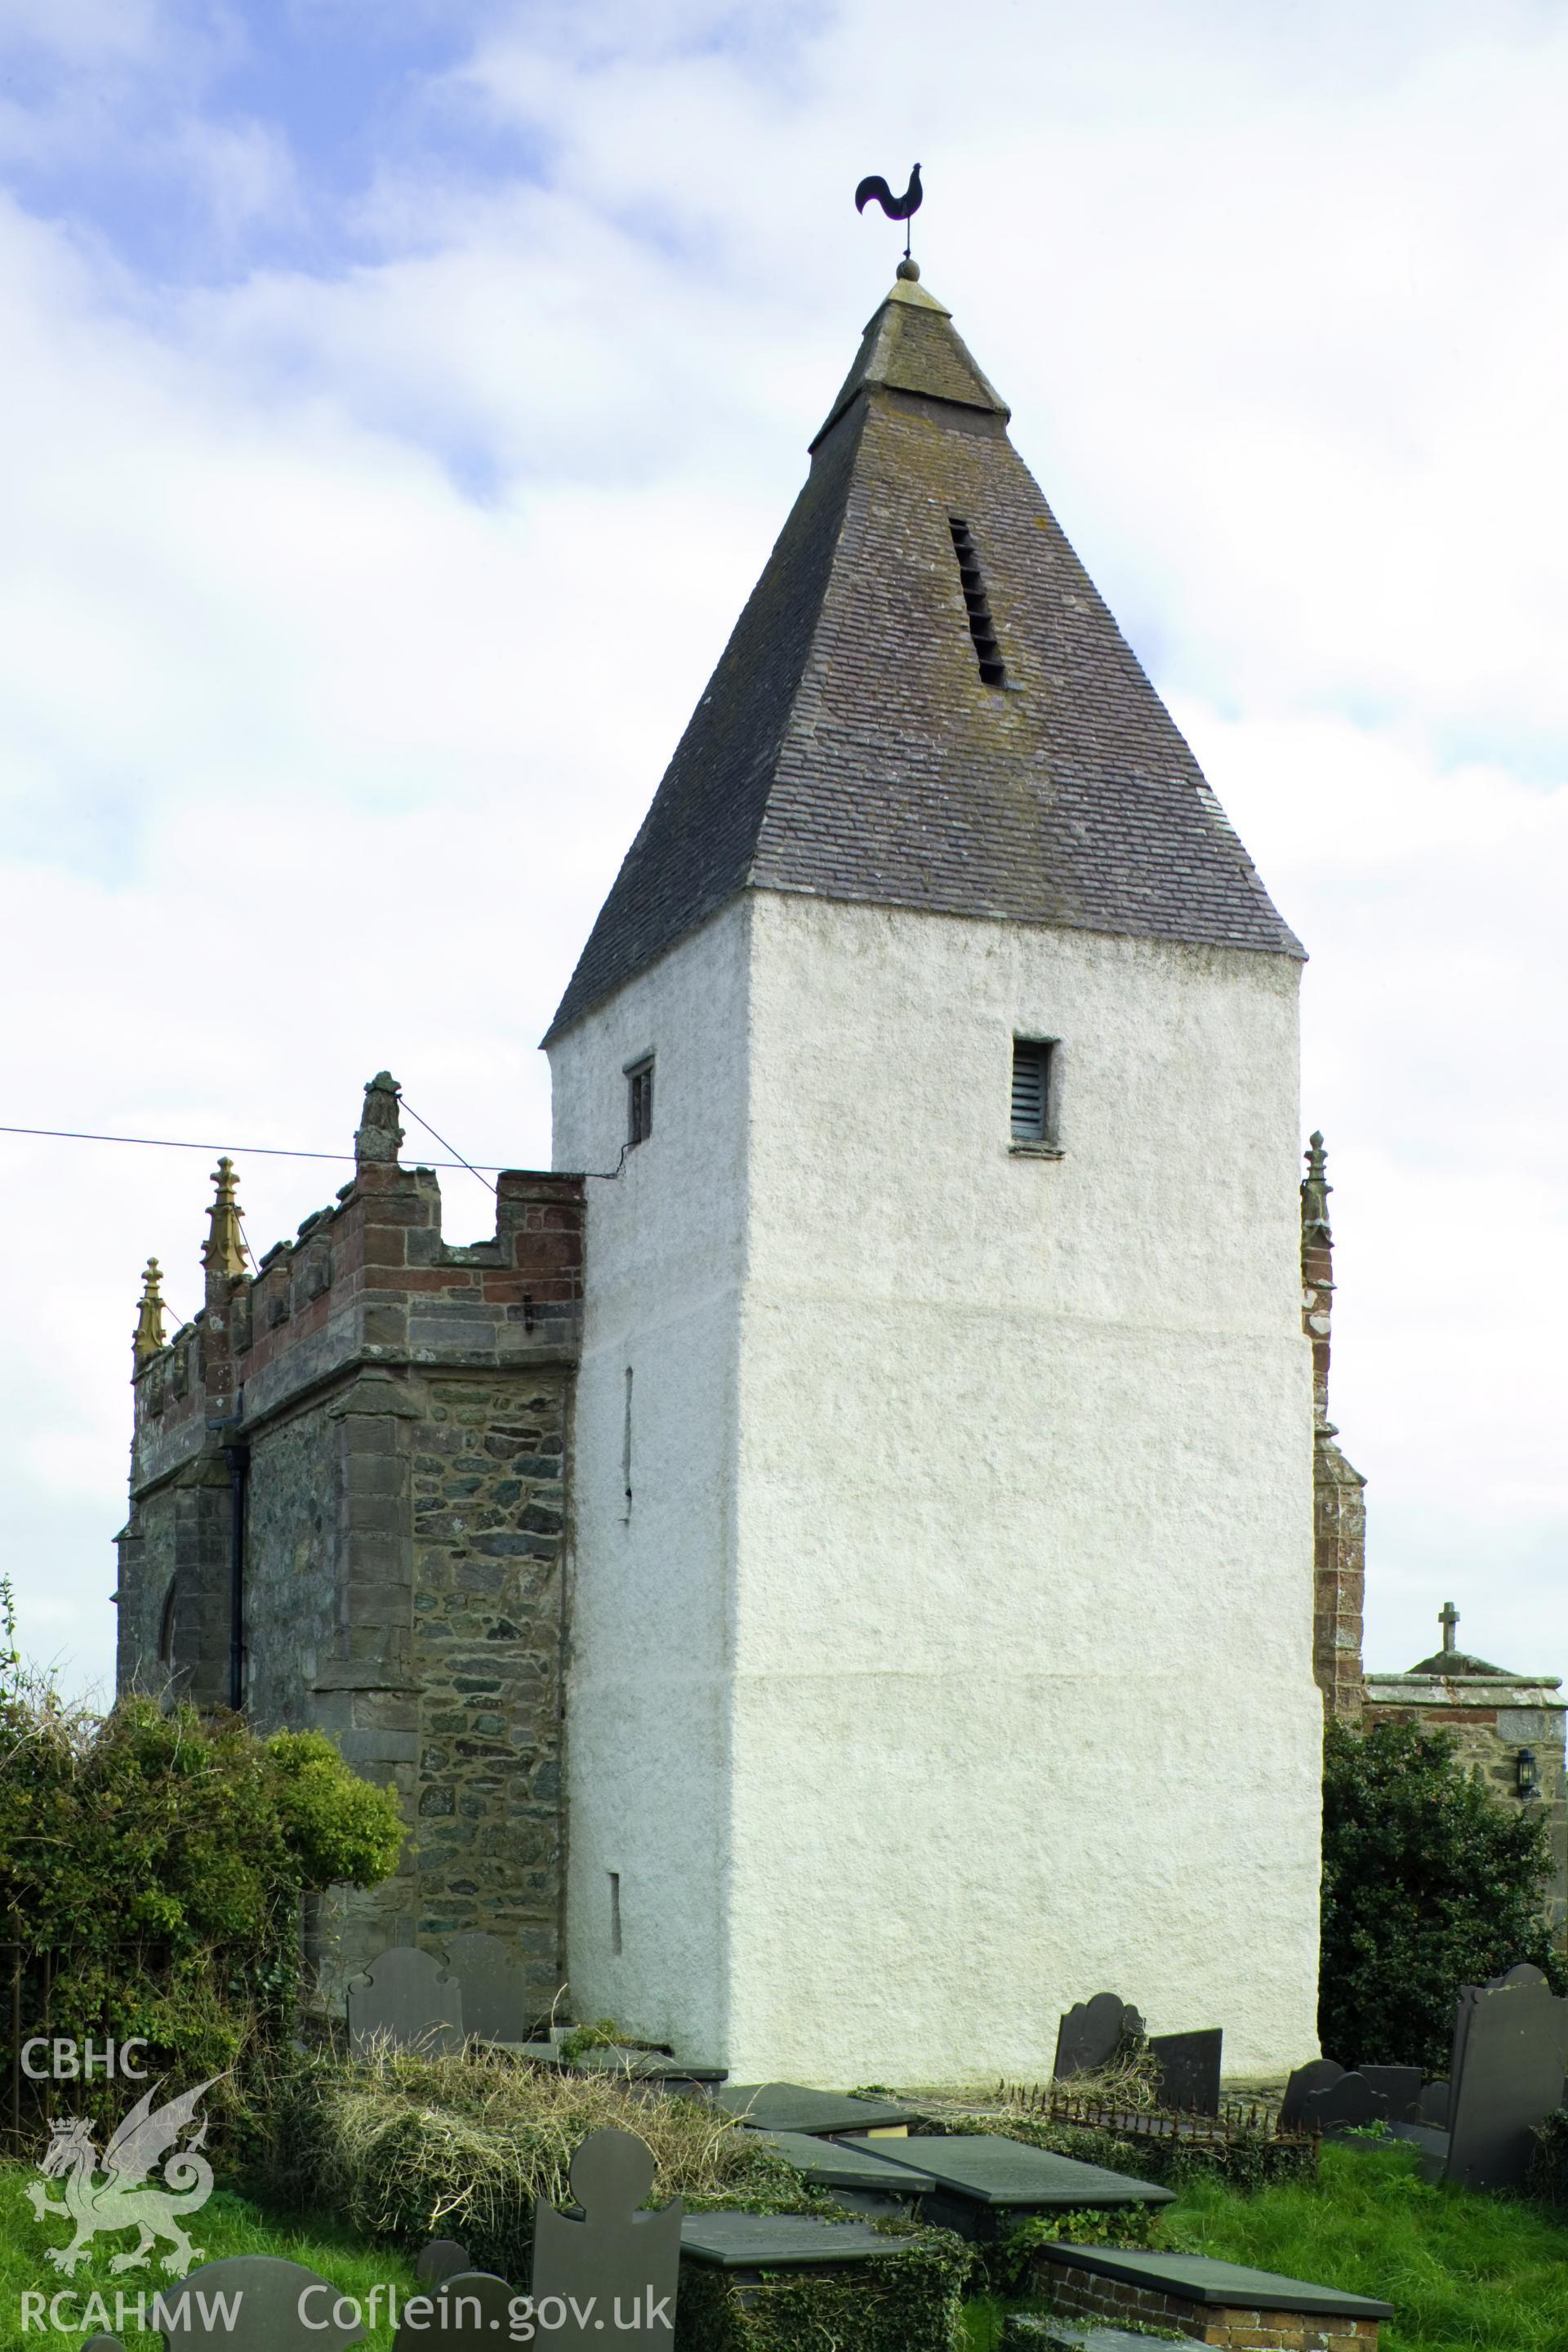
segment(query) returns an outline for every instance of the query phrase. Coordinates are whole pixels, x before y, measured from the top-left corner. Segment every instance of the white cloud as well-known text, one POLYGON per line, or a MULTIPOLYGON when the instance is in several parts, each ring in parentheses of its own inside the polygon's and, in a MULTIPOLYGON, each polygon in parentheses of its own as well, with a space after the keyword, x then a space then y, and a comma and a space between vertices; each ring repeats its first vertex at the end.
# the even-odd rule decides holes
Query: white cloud
MULTIPOLYGON (((194 67, 162 131, 193 195, 225 205, 203 287, 163 286, 113 260, 99 229, 0 210, 0 982, 9 1012, 4 1116, 45 1124, 344 1149, 363 1077, 389 1061, 416 1103, 474 1158, 537 1162, 548 1151, 543 1074, 531 1049, 658 772, 772 538, 897 243, 847 204, 859 172, 927 165, 916 249, 1015 412, 1015 436, 1167 690, 1239 828, 1307 943, 1307 1111, 1330 1135, 1342 1263, 1334 1392, 1347 1450, 1373 1479, 1373 1658, 1415 1658, 1449 1588, 1482 1654, 1568 1671, 1555 1359, 1563 1312, 1560 909, 1568 876, 1563 467, 1568 207, 1557 159, 1568 35, 1557 10, 1426 5, 1352 10, 999 8, 973 23, 927 5, 730 14, 687 0, 680 8, 496 9, 468 66, 423 94, 435 146, 388 145, 340 244, 307 271, 245 267, 247 234, 313 201, 280 123, 236 128, 204 110, 194 67)), ((107 1537, 121 1513, 129 1334, 139 1265, 155 1249, 189 1311, 210 1160, 0 1139, 12 1251, 0 1373, 0 1517, 36 1646, 102 1664, 107 1537)), ((241 1192, 259 1250, 331 1193, 341 1170, 252 1158, 241 1192)), ((168 18, 80 9, 59 25, 79 45, 163 37, 168 18)), ((485 1196, 449 1178, 453 1229, 476 1230, 485 1196)))

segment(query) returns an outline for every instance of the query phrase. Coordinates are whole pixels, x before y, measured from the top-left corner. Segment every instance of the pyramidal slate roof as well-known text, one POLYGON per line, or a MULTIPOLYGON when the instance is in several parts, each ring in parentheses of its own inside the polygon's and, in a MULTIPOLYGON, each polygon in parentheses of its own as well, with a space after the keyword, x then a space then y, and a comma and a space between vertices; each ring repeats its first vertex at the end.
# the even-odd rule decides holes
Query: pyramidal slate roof
POLYGON ((1006 436, 1008 411, 952 328, 950 313, 913 279, 901 277, 867 327, 859 353, 813 446, 810 472, 599 914, 548 1034, 552 1037, 747 888, 1301 956, 1201 771, 1006 436), (954 520, 967 523, 1006 680, 983 679, 953 536, 954 520))

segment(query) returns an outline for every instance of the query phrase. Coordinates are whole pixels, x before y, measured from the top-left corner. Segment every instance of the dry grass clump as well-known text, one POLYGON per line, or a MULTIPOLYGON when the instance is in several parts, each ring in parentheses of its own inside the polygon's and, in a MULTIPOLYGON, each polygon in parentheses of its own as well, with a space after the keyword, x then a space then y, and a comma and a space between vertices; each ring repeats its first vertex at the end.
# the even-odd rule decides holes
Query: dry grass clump
POLYGON ((531 2066, 472 2045, 462 2057, 429 2057, 387 2049, 357 2063, 322 2056, 300 2058, 281 2090, 269 2134, 268 2185, 295 2202, 330 2212, 368 2235, 416 2246, 431 2236, 457 2237, 478 2263, 525 2276, 536 2201, 570 2204, 569 2166, 576 2147, 591 2132, 608 2126, 634 2131, 649 2147, 656 2162, 654 2202, 679 2194, 696 2205, 733 2204, 774 2210, 811 2209, 796 2174, 731 2118, 703 2103, 652 2091, 627 2074, 574 2074, 531 2066))

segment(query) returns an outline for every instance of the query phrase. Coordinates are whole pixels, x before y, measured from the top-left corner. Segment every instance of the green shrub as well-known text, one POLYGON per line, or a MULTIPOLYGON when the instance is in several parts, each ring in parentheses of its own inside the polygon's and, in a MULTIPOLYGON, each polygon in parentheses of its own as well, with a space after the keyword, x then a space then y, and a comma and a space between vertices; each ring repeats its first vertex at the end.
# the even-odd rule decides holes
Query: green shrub
POLYGON ((1483 1983, 1519 1961, 1531 1961, 1546 1970, 1561 1991, 1568 1981, 1551 1951, 1540 1908, 1552 1864, 1543 1807, 1505 1806, 1458 1764, 1449 1739, 1406 1724, 1380 1724, 1363 1735, 1331 1723, 1326 1733, 1319 2031, 1324 2049, 1345 2063, 1417 2063, 1431 2072, 1447 2071, 1455 2005, 1462 1985, 1483 1983))
MULTIPOLYGON (((342 1880, 372 1885, 394 1869, 405 1832, 395 1795, 362 1781, 321 1735, 284 1733, 260 1740, 237 1718, 204 1719, 189 1707, 164 1714, 150 1698, 125 1699, 101 1718, 67 1708, 53 1692, 0 1659, 0 1935, 23 1951, 22 2030, 84 2040, 145 2038, 148 2065, 170 2091, 230 2070, 258 2045, 275 2046, 290 2024, 299 1991, 300 1895, 342 1880)), ((123 2111, 122 2084, 73 2084, 64 2103, 100 2117, 123 2111)), ((10 2002, 0 2014, 0 2049, 9 2061, 10 2002)))

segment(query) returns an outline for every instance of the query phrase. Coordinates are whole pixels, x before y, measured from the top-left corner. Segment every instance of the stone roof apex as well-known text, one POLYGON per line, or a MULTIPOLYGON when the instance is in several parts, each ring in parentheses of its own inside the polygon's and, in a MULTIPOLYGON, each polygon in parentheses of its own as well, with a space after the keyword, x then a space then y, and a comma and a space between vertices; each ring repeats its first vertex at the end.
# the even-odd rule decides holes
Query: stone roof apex
POLYGON ((861 349, 810 448, 815 450, 859 394, 878 388, 904 392, 992 413, 1007 421, 1011 412, 978 366, 952 323, 952 312, 918 282, 918 264, 902 263, 892 289, 865 327, 861 349))
POLYGON ((878 310, 814 447, 809 474, 608 894, 551 1026, 547 1043, 748 889, 1300 958, 1301 954, 1195 761, 1010 441, 1007 408, 909 263, 878 310))

